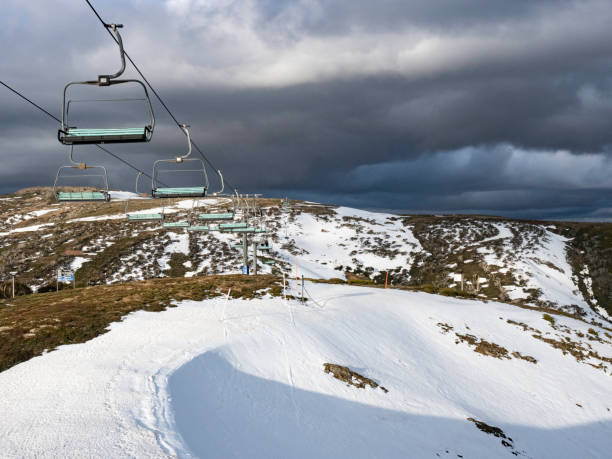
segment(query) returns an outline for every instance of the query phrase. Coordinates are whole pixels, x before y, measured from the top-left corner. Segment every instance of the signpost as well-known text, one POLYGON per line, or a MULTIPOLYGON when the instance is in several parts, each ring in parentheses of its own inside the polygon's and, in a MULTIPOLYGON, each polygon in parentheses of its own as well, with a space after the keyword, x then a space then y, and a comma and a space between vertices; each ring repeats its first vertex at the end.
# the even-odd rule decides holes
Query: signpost
POLYGON ((12 298, 15 298, 15 275, 19 272, 15 271, 14 272, 10 272, 10 273, 12 277, 12 298))
POLYGON ((75 280, 74 273, 71 271, 67 270, 63 270, 59 269, 57 273, 56 284, 56 291, 59 291, 59 283, 71 283, 73 284, 73 288, 75 288, 75 280))

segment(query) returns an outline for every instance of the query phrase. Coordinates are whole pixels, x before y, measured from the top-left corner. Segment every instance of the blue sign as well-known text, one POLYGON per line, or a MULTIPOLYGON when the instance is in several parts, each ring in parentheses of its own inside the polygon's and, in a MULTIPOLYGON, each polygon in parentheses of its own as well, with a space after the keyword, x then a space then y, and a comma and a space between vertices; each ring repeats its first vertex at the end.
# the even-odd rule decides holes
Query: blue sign
POLYGON ((247 265, 243 265, 242 268, 242 274, 244 274, 248 275, 249 273, 249 266, 247 265))
POLYGON ((73 282, 74 280, 74 274, 70 273, 71 274, 58 274, 57 280, 60 282, 73 282))

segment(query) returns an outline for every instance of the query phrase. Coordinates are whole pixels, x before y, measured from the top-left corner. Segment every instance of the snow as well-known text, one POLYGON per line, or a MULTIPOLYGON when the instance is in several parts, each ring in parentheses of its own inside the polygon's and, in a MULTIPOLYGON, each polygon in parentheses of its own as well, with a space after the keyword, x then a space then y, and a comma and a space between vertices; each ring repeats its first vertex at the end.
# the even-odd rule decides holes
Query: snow
POLYGON ((494 225, 498 231, 497 235, 487 238, 483 239, 480 243, 484 243, 495 240, 512 238, 513 236, 512 232, 508 226, 509 225, 499 223, 495 223, 494 225))
POLYGON ((109 191, 109 194, 111 198, 111 200, 125 200, 144 199, 148 199, 145 197, 143 197, 138 194, 134 192, 122 191, 117 191, 109 191))
MULTIPOLYGON (((509 318, 545 331, 554 331, 538 312, 492 302, 484 303, 410 292, 307 283, 307 289, 316 301, 303 305, 269 297, 250 301, 218 299, 184 302, 161 313, 136 312, 110 327, 109 332, 83 344, 65 346, 0 373, 0 448, 4 456, 91 457, 379 457, 392 458, 445 456, 445 450, 454 457, 511 457, 510 450, 466 420, 470 416, 501 428, 513 439, 516 451, 528 457, 609 457, 612 421, 609 374, 577 361, 504 320, 509 318), (455 331, 474 335, 538 359, 537 365, 517 359, 501 360, 475 353, 466 343, 455 344, 454 332, 443 333, 437 323, 452 325, 455 331), (352 388, 323 372, 324 362, 344 364, 390 390, 352 388)), ((557 323, 585 332, 590 325, 560 316, 557 323)))
POLYGON ((50 208, 52 209, 47 209, 35 210, 28 213, 28 215, 32 215, 34 217, 38 217, 57 210, 56 208, 50 208))
POLYGON ((348 266, 355 266, 354 259, 363 266, 373 268, 376 273, 397 268, 408 268, 412 263, 411 250, 421 250, 421 245, 409 228, 404 226, 400 221, 391 221, 387 219, 398 217, 392 214, 377 213, 341 207, 335 210, 336 215, 329 216, 323 219, 304 212, 291 219, 285 214, 278 234, 281 246, 277 251, 280 258, 291 264, 294 270, 296 256, 282 246, 293 241, 298 250, 298 273, 313 278, 345 278, 344 269, 348 266), (392 248, 399 253, 391 258, 380 255, 377 244, 381 241, 388 244, 392 248), (363 241, 367 241, 370 245, 366 247, 363 241), (343 267, 340 271, 334 268, 343 267), (345 222, 343 218, 350 219, 345 222))
POLYGON ((67 223, 84 222, 100 221, 118 219, 125 219, 125 215, 123 214, 116 214, 112 215, 108 215, 96 216, 84 217, 68 220, 67 223))
POLYGON ((7 232, 2 232, 0 233, 0 237, 8 235, 14 233, 30 232, 34 231, 38 231, 44 228, 47 228, 51 226, 54 226, 54 223, 47 223, 43 224, 35 225, 13 229, 7 232))
POLYGON ((83 264, 91 260, 89 259, 91 258, 79 257, 81 256, 76 256, 72 261, 70 264, 70 269, 72 272, 76 272, 83 264))
POLYGON ((189 256, 189 234, 185 233, 186 232, 180 233, 169 232, 169 236, 173 242, 172 242, 165 246, 164 253, 158 260, 159 265, 162 271, 170 269, 172 267, 169 264, 170 257, 172 253, 182 253, 189 256))

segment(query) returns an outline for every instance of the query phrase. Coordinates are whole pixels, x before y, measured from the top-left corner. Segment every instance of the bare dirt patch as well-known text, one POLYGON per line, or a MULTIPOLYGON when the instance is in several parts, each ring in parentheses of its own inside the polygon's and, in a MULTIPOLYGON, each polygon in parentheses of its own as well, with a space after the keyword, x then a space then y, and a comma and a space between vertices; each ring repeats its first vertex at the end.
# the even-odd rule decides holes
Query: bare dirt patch
POLYGON ((521 455, 521 453, 515 449, 513 439, 505 434, 501 428, 489 425, 482 421, 469 417, 467 420, 474 423, 477 428, 481 431, 487 434, 492 435, 500 439, 503 446, 511 450, 511 453, 516 456, 521 455))
POLYGON ((363 389, 367 386, 374 388, 380 387, 386 394, 389 391, 384 387, 379 385, 371 379, 359 374, 345 366, 341 366, 336 364, 324 363, 324 371, 327 373, 331 373, 334 378, 344 382, 348 385, 363 389))
POLYGON ((501 359, 510 359, 507 349, 495 343, 490 342, 481 338, 480 339, 473 335, 469 334, 461 334, 455 333, 458 339, 457 339, 456 343, 462 342, 466 342, 469 344, 475 346, 474 351, 481 354, 501 359))

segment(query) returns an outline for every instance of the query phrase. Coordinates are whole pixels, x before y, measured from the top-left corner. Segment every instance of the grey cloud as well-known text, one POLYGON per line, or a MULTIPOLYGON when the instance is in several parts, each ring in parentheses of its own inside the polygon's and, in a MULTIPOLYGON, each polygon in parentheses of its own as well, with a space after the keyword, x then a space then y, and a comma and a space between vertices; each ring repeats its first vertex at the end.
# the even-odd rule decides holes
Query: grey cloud
MULTIPOLYGON (((254 23, 244 19, 244 30, 253 30, 265 43, 225 56, 225 44, 206 34, 208 28, 227 20, 234 27, 237 15, 246 15, 245 2, 232 2, 233 12, 220 8, 221 2, 193 3, 192 15, 180 16, 166 8, 164 3, 108 2, 98 4, 104 17, 126 23, 125 36, 128 50, 179 118, 193 126, 194 137, 207 154, 241 190, 280 193, 371 208, 494 212, 531 216, 607 215, 612 182, 594 171, 582 170, 576 180, 576 161, 555 167, 556 177, 545 174, 553 159, 546 155, 559 148, 580 162, 594 152, 608 158, 612 143, 612 85, 609 77, 612 55, 611 6, 602 1, 464 1, 426 2, 380 1, 280 2, 271 0, 255 3, 254 23), (426 58, 419 73, 375 64, 369 72, 343 71, 284 83, 233 79, 234 72, 267 72, 277 51, 281 55, 306 38, 330 40, 329 61, 344 59, 337 37, 371 37, 373 48, 386 46, 387 33, 443 40, 442 63, 430 66, 426 58), (509 168, 513 161, 506 147, 519 149, 532 157, 548 151, 531 167, 545 171, 539 175, 509 168), (208 78, 210 72, 229 76, 223 84, 208 78), (479 149, 462 164, 458 163, 469 147, 479 149), (571 18, 556 27, 551 17, 571 18), (589 186, 589 177, 597 177, 597 187, 589 186), (532 32, 532 43, 521 35, 532 32), (454 61, 454 52, 461 52, 462 59, 454 61), (464 46, 455 50, 453 38, 464 46), (491 45, 500 46, 498 52, 490 52, 491 45)), ((0 22, 0 38, 11 45, 3 49, 2 78, 59 116, 62 86, 69 80, 89 78, 118 66, 115 46, 85 6, 70 1, 24 3, 9 0, 0 22)), ((8 166, 0 170, 0 193, 35 184, 50 184, 56 168, 65 161, 66 150, 55 140, 56 125, 0 87, 0 159, 8 166)), ((156 102, 158 129, 151 144, 108 147, 148 172, 156 158, 170 157, 184 149, 184 137, 156 102)), ((114 187, 132 190, 135 173, 93 148, 82 150, 87 160, 108 165, 114 187)), ((347 41, 346 54, 362 52, 347 41)), ((239 38, 236 47, 249 42, 239 38)), ((602 158, 600 170, 609 166, 602 158)))

